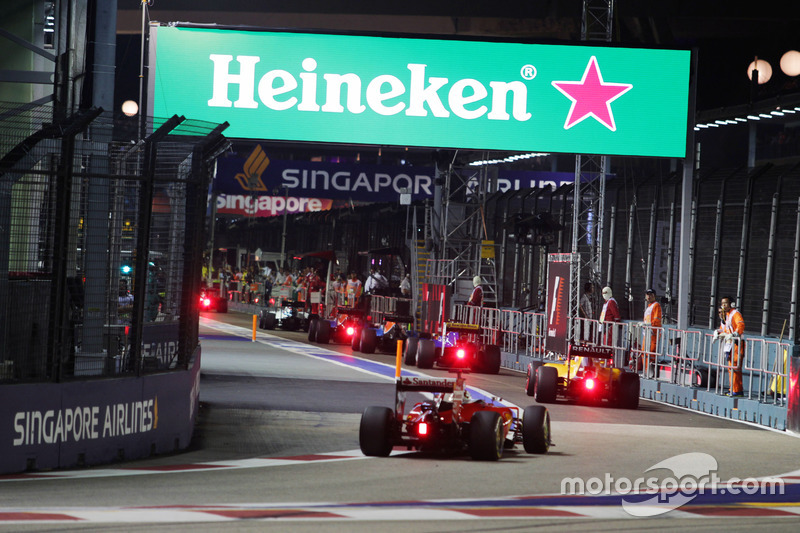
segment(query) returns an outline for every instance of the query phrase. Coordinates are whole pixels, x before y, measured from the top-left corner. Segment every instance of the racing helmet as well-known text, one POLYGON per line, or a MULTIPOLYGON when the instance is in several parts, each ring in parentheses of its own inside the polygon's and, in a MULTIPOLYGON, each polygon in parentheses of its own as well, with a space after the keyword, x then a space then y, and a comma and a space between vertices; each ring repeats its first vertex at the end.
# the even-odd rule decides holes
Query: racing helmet
POLYGON ((608 300, 613 297, 612 289, 607 286, 602 289, 602 295, 604 299, 604 300, 608 300))
POLYGON ((481 283, 481 277, 479 276, 474 276, 472 282, 473 282, 473 286, 476 287, 480 285, 481 283))

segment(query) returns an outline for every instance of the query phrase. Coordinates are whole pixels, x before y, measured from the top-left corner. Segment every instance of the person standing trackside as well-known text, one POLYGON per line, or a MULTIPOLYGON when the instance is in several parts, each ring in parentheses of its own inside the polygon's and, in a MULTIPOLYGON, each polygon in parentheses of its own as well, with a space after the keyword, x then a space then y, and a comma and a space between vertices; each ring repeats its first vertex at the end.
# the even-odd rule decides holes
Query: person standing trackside
POLYGON ((401 280, 400 289, 402 297, 407 298, 411 298, 411 291, 410 274, 406 274, 402 281, 401 280))
POLYGON ((591 282, 586 282, 584 285, 584 292, 579 303, 579 317, 587 320, 587 321, 581 320, 581 339, 585 341, 591 341, 593 338, 593 325, 587 322, 595 317, 594 308, 592 297, 594 287, 591 282))
MULTIPOLYGON (((645 333, 650 336, 649 349, 650 355, 656 352, 658 344, 659 331, 656 329, 662 327, 662 310, 660 304, 657 300, 655 292, 652 288, 646 290, 645 297, 647 304, 643 319, 644 324, 647 328, 645 333)), ((650 369, 650 357, 649 354, 645 356, 645 367, 650 369)))
POLYGON ((723 348, 726 362, 730 365, 729 375, 730 387, 729 396, 738 397, 743 396, 742 369, 744 357, 744 347, 740 345, 745 328, 745 323, 740 312, 732 306, 730 297, 722 297, 720 315, 725 317, 719 329, 714 331, 713 340, 722 337, 724 341, 723 348))
POLYGON ((481 276, 473 276, 473 290, 469 299, 467 302, 467 306, 472 306, 481 307, 483 298, 483 290, 481 284, 481 276))
POLYGON ((605 328, 605 344, 608 346, 613 346, 613 323, 618 323, 621 319, 618 306, 616 301, 613 297, 613 293, 611 287, 607 286, 602 289, 602 295, 605 301, 599 319, 602 324, 608 323, 608 326, 603 326, 605 328))
POLYGON ((584 292, 580 300, 579 310, 581 318, 594 319, 594 307, 592 299, 593 289, 593 285, 590 281, 584 284, 584 292))
POLYGON ((356 272, 351 272, 350 277, 346 285, 346 291, 348 302, 348 306, 353 308, 358 307, 361 297, 363 289, 361 281, 358 278, 356 272))

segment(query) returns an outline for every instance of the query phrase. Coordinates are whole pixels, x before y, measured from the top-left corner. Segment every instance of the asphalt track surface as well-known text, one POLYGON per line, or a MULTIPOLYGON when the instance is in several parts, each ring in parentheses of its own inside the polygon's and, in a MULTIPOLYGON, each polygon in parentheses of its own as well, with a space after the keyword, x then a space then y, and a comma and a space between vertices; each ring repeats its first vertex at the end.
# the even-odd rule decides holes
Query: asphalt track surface
MULTIPOLYGON (((202 365, 199 420, 192 446, 185 452, 103 467, 0 478, 0 531, 234 531, 345 532, 400 531, 439 532, 462 531, 613 531, 664 530, 798 531, 800 520, 800 440, 788 435, 643 400, 636 411, 561 403, 550 405, 554 446, 547 455, 528 455, 522 449, 506 450, 500 462, 475 462, 469 456, 443 457, 396 449, 389 458, 365 458, 358 449, 359 414, 369 405, 393 406, 394 356, 354 354, 348 346, 308 344, 304 332, 258 332, 256 342, 251 341, 251 316, 232 314, 204 314, 201 319, 202 365), (721 481, 712 488, 675 494, 668 478, 721 481), (663 493, 630 494, 626 480, 657 478, 663 493), (562 489, 566 478, 582 481, 589 492, 611 487, 608 494, 576 495, 562 489), (745 484, 724 484, 732 478, 745 479, 745 484), (677 455, 694 462, 676 462, 677 455)), ((474 397, 486 393, 522 407, 534 403, 524 392, 524 375, 504 369, 496 376, 470 374, 467 378, 474 397)), ((429 375, 447 375, 443 370, 430 370, 429 375)))

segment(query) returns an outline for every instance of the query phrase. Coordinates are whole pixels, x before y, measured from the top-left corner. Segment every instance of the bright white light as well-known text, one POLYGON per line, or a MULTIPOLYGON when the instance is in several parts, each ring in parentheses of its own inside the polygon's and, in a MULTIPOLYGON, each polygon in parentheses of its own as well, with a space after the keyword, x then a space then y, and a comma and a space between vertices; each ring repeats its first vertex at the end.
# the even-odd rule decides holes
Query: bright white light
POLYGON ((758 72, 758 78, 757 82, 759 85, 766 83, 771 79, 772 73, 772 66, 765 60, 758 59, 750 63, 747 70, 747 77, 752 80, 752 71, 757 68, 758 72))
POLYGON ((138 113, 139 108, 136 102, 132 100, 127 100, 122 104, 121 109, 124 114, 129 117, 134 116, 138 113))
POLYGON ((541 153, 533 152, 535 153, 518 154, 501 159, 484 160, 474 161, 469 163, 470 166, 497 165, 495 164, 508 163, 513 162, 522 159, 526 159, 534 157, 538 157, 549 156, 551 153, 541 153))
POLYGON ((760 120, 760 117, 758 116, 753 115, 749 115, 746 117, 750 120, 760 120))
POLYGON ((780 67, 784 74, 794 77, 800 75, 800 52, 794 50, 790 50, 783 54, 780 60, 780 67))

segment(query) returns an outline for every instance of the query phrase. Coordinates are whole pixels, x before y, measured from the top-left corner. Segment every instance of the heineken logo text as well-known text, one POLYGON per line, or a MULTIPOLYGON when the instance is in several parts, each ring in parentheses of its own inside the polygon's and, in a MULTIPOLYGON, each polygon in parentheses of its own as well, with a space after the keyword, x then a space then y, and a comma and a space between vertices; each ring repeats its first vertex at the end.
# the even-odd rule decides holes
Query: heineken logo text
POLYGON ((212 98, 208 102, 209 107, 259 108, 259 103, 275 111, 283 111, 295 108, 299 111, 360 114, 369 110, 379 115, 389 116, 403 113, 407 116, 426 117, 429 112, 436 118, 447 118, 452 114, 463 119, 472 120, 482 118, 499 121, 527 121, 533 116, 527 111, 528 88, 522 81, 490 81, 487 86, 475 79, 460 79, 451 83, 449 78, 427 75, 427 64, 411 63, 406 64, 408 72, 402 78, 391 74, 382 74, 365 81, 357 73, 317 73, 318 62, 312 57, 304 59, 301 65, 303 72, 296 75, 281 69, 270 70, 256 79, 257 65, 262 61, 260 56, 238 55, 235 60, 237 66, 230 65, 234 60, 232 55, 210 54, 209 58, 213 64, 212 98), (234 102, 229 97, 237 92, 239 96, 234 102))

